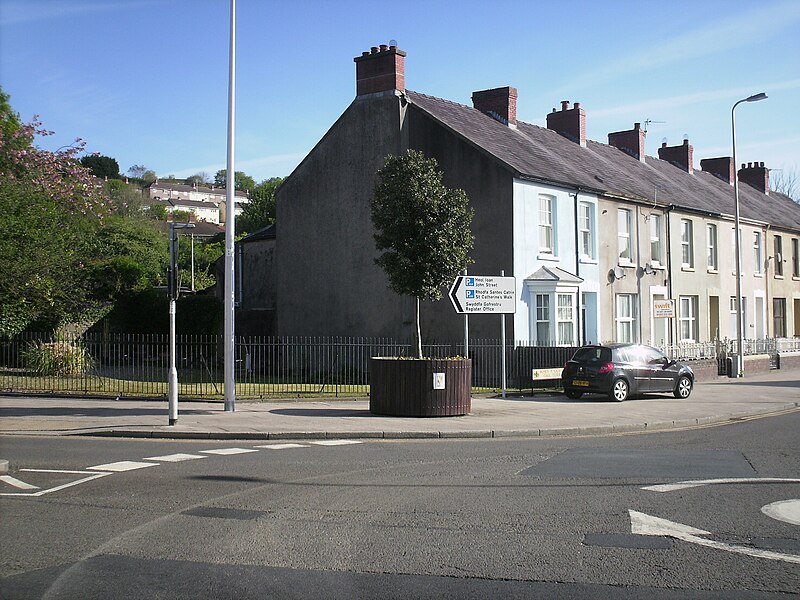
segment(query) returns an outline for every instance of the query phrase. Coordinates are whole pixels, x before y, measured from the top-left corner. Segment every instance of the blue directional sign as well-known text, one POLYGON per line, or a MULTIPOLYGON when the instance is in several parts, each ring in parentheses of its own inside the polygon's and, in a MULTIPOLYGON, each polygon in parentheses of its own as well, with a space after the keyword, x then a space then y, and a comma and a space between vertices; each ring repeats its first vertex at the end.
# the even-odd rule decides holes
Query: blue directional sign
POLYGON ((512 277, 476 276, 458 276, 451 287, 449 293, 450 299, 457 313, 486 313, 507 314, 516 313, 516 279, 512 277))

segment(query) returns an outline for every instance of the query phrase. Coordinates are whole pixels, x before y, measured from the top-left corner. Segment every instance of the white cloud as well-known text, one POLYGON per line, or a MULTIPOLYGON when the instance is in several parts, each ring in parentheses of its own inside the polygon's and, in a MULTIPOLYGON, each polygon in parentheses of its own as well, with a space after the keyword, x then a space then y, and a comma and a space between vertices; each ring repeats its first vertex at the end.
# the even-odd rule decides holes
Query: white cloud
MULTIPOLYGON (((774 38, 780 30, 791 27, 800 20, 800 3, 795 0, 784 1, 773 4, 758 4, 756 9, 733 16, 670 39, 660 41, 638 53, 626 52, 624 56, 576 77, 571 78, 571 82, 579 82, 581 88, 589 88, 602 82, 611 81, 623 76, 664 67, 665 65, 688 61, 695 61, 701 57, 755 44, 765 38, 774 38)), ((558 91, 568 88, 575 88, 575 84, 571 83, 558 91)))
POLYGON ((786 81, 766 83, 761 85, 756 85, 695 93, 648 100, 642 102, 591 111, 592 118, 603 118, 634 114, 653 114, 668 109, 711 102, 719 100, 737 100, 762 91, 769 93, 781 90, 800 89, 800 78, 786 81))
POLYGON ((157 4, 156 0, 136 0, 109 2, 73 2, 62 0, 58 0, 34 2, 27 0, 25 1, 12 1, 4 2, 0 16, 0 25, 16 25, 75 16, 89 13, 94 14, 101 12, 110 12, 119 10, 140 8, 157 4))

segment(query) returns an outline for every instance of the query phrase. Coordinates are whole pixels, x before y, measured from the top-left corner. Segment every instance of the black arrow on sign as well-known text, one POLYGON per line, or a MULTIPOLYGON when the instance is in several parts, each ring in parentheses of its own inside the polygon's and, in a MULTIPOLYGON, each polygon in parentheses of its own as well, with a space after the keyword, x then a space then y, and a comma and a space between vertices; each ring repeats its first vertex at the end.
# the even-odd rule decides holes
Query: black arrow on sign
POLYGON ((452 302, 455 308, 458 313, 464 313, 465 311, 458 300, 457 293, 459 289, 464 278, 463 276, 458 276, 453 284, 450 289, 449 294, 452 302))

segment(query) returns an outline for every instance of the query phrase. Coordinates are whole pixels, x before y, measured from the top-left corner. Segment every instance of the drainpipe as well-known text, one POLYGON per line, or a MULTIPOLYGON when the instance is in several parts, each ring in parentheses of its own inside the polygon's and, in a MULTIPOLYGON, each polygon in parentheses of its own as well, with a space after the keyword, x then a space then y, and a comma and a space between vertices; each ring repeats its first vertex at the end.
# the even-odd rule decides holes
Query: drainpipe
MULTIPOLYGON (((672 272, 671 232, 670 221, 670 213, 675 207, 672 203, 664 209, 666 225, 666 243, 667 271, 668 275, 667 277, 668 297, 674 301, 673 295, 672 272)), ((669 328, 669 338, 668 343, 671 347, 676 336, 673 336, 673 330, 676 325, 677 320, 674 316, 672 320, 673 321, 669 328)))
POLYGON ((642 338, 642 324, 643 320, 642 303, 642 287, 641 283, 642 279, 641 270, 641 258, 640 235, 640 221, 641 217, 640 208, 637 204, 636 209, 636 270, 637 288, 638 310, 638 343, 643 343, 642 338))
MULTIPOLYGON (((576 277, 580 278, 580 260, 579 237, 579 219, 578 190, 577 192, 569 194, 573 197, 574 203, 574 231, 575 253, 575 273, 576 277)), ((580 284, 578 284, 578 290, 576 296, 576 314, 577 338, 578 346, 582 346, 584 343, 581 316, 582 318, 582 296, 580 284)))

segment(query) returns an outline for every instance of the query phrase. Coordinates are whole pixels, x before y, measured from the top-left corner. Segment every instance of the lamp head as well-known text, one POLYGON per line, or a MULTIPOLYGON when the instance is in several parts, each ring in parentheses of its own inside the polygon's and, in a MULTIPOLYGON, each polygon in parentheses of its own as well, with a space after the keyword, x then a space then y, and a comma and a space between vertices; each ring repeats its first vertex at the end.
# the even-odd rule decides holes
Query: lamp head
POLYGON ((753 102, 763 100, 768 98, 767 94, 762 92, 751 96, 745 99, 746 102, 753 102))

